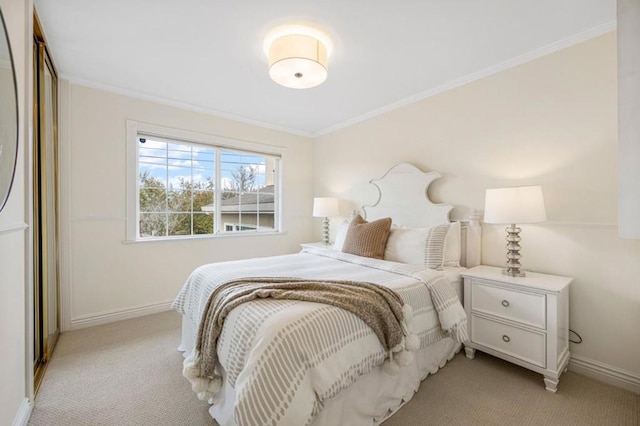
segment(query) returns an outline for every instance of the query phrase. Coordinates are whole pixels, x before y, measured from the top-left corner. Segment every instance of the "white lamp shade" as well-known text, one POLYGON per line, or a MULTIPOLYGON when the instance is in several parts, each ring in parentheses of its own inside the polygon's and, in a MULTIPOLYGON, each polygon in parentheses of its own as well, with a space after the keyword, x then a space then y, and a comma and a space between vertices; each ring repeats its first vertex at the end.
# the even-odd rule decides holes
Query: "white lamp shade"
POLYGON ((315 197, 313 205, 313 217, 334 217, 339 215, 339 208, 338 199, 330 197, 315 197))
POLYGON ((521 224, 542 222, 546 220, 546 214, 541 186, 527 186, 521 187, 486 189, 484 220, 485 223, 503 224, 521 224))
POLYGON ((317 86, 326 81, 328 61, 327 47, 319 40, 311 36, 298 34, 290 34, 278 38, 272 41, 268 49, 269 73, 272 79, 279 84, 287 87, 303 89, 317 86))

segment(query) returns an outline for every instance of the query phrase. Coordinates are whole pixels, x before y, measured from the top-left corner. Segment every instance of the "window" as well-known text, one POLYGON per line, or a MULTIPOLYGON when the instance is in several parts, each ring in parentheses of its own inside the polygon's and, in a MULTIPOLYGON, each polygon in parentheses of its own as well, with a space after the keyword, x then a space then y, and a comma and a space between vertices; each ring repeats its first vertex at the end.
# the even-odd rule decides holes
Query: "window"
POLYGON ((279 231, 279 168, 282 152, 264 153, 269 146, 164 128, 128 121, 129 174, 135 175, 135 184, 129 176, 128 217, 128 240, 142 240, 184 238, 222 234, 231 235, 279 231), (253 151, 249 148, 261 148, 261 152, 253 151))
POLYGON ((245 225, 235 224, 231 224, 225 223, 225 229, 226 231, 230 231, 247 230, 256 229, 256 227, 255 226, 245 225))

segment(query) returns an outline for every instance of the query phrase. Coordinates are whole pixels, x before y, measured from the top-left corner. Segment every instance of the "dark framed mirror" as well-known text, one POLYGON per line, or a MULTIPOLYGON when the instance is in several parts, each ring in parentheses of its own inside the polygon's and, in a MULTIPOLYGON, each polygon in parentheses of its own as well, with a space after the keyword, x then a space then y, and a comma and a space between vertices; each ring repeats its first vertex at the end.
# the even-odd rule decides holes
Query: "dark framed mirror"
POLYGON ((0 33, 0 212, 4 207, 8 198, 14 178, 18 149, 18 120, 17 93, 14 64, 2 10, 0 10, 0 22, 1 26, 0 33))

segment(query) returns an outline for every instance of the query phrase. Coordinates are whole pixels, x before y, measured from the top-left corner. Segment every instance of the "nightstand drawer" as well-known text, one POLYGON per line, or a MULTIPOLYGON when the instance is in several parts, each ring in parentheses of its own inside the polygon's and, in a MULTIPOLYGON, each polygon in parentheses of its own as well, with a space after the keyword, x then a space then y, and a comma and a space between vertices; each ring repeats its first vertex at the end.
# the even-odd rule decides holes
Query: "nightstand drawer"
POLYGON ((472 334, 471 338, 473 342, 486 347, 522 360, 546 369, 546 353, 545 334, 526 330, 493 321, 473 315, 472 318, 472 334))
POLYGON ((479 281, 473 280, 471 287, 471 307, 472 311, 480 312, 496 316, 543 329, 546 329, 545 300, 545 295, 531 293, 492 286, 479 281))

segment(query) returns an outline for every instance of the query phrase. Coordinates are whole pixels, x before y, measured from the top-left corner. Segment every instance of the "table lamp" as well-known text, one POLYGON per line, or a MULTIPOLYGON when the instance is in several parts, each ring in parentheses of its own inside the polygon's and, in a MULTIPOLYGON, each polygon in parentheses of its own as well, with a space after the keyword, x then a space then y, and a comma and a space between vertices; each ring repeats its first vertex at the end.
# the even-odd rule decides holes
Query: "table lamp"
POLYGON ((330 244, 329 237, 329 217, 334 217, 339 215, 339 206, 337 198, 327 197, 315 197, 313 205, 313 217, 323 217, 323 235, 322 242, 325 246, 330 244))
POLYGON ((542 222, 546 220, 546 214, 541 186, 526 186, 522 187, 486 189, 484 222, 492 224, 511 224, 506 228, 507 236, 507 259, 506 268, 501 272, 505 275, 519 277, 525 276, 524 272, 520 270, 521 265, 519 261, 521 259, 519 242, 521 241, 519 234, 521 230, 516 224, 525 224, 542 222))

